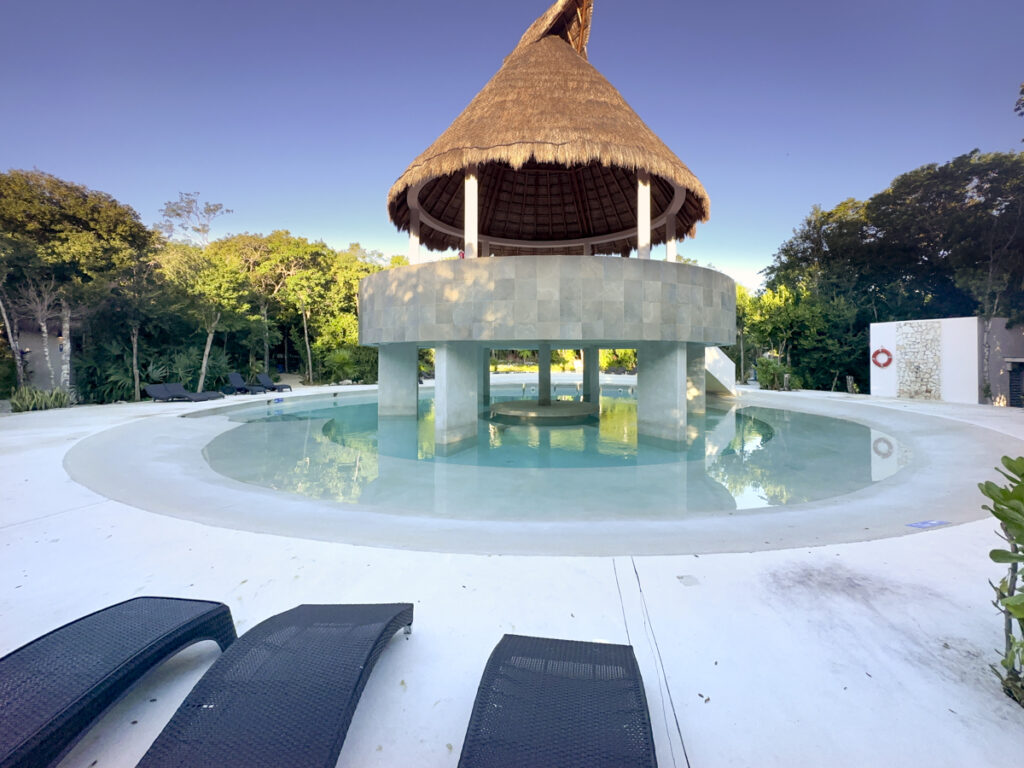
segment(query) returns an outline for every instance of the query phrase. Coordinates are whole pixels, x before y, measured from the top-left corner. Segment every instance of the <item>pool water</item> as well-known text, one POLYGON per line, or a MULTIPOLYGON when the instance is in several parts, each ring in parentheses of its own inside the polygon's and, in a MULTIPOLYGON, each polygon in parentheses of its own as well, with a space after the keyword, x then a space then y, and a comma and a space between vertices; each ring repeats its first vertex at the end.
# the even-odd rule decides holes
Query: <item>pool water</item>
MULTIPOLYGON (((463 519, 524 520, 668 519, 724 514, 813 501, 853 492, 889 476, 907 462, 908 451, 893 438, 851 421, 763 407, 741 407, 709 397, 706 416, 690 423, 686 450, 672 450, 637 438, 635 401, 627 387, 602 389, 599 420, 591 424, 555 427, 495 424, 481 417, 476 443, 447 457, 435 451, 433 401, 421 399, 418 417, 378 419, 375 397, 305 398, 234 410, 229 418, 239 423, 207 444, 203 453, 214 471, 246 483, 386 513, 463 519)), ((522 398, 523 392, 492 390, 492 400, 522 398)))

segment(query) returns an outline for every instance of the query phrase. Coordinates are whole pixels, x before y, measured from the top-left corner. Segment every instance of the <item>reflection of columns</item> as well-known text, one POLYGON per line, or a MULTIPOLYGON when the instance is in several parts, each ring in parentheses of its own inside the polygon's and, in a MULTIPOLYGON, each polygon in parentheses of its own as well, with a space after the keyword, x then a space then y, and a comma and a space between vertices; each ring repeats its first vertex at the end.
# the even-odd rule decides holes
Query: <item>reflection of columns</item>
POLYGON ((639 259, 649 259, 651 248, 651 210, 650 177, 648 172, 642 170, 638 172, 637 205, 638 214, 637 229, 637 251, 639 259))
POLYGON ((675 238, 676 217, 671 213, 667 218, 665 224, 666 254, 666 261, 673 262, 677 261, 677 242, 675 238))
POLYGON ((599 403, 600 392, 599 377, 599 349, 596 347, 585 347, 583 350, 583 373, 582 394, 584 402, 590 402, 599 403))
POLYGON ((538 366, 539 370, 538 393, 538 405, 551 405, 551 344, 540 344, 538 350, 538 366))
POLYGON ((479 403, 483 405, 490 405, 490 367, 491 349, 485 346, 479 348, 480 363, 478 369, 479 373, 478 384, 478 393, 479 403))
POLYGON ((637 427, 639 436, 668 442, 677 447, 686 447, 687 436, 687 344, 674 342, 647 342, 638 346, 637 403, 637 427))
POLYGON ((477 166, 474 164, 467 167, 465 171, 464 192, 464 252, 467 259, 479 257, 478 234, 478 183, 477 166))
POLYGON ((706 410, 706 384, 705 361, 705 345, 698 343, 686 343, 686 378, 687 412, 691 414, 704 414, 706 410))
POLYGON ((420 211, 414 208, 410 210, 409 234, 410 233, 408 253, 408 260, 410 264, 416 264, 420 263, 420 211))
POLYGON ((477 420, 478 346, 470 342, 451 342, 437 345, 435 349, 435 445, 439 451, 444 446, 475 438, 477 434, 477 420))
POLYGON ((385 416, 406 415, 417 415, 418 373, 417 344, 413 343, 398 343, 396 344, 382 344, 378 349, 378 413, 385 416))

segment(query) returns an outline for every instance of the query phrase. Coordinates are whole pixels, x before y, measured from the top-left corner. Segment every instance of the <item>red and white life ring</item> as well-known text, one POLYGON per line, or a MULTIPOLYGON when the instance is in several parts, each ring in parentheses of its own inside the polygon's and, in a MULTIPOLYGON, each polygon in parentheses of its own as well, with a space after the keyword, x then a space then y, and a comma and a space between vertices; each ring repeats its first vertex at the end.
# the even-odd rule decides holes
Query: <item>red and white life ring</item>
POLYGON ((873 364, 880 368, 886 368, 892 363, 893 359, 892 353, 884 347, 880 347, 872 353, 871 357, 873 364))

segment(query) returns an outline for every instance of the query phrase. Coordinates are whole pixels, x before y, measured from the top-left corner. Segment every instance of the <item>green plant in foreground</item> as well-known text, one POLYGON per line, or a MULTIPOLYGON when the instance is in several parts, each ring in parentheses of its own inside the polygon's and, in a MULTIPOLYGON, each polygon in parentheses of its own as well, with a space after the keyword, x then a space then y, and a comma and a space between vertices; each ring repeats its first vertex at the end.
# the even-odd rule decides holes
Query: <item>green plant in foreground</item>
POLYGON ((1024 707, 1024 680, 1021 675, 1024 668, 1024 586, 1020 567, 1024 560, 1024 457, 1002 457, 1004 470, 996 468, 1010 483, 1004 487, 990 481, 979 484, 980 491, 993 502, 982 507, 999 520, 1003 536, 1008 545, 1008 549, 993 549, 989 556, 994 562, 1009 565, 1007 574, 998 585, 990 583, 996 594, 993 604, 1003 614, 1005 642, 1004 654, 999 667, 992 665, 992 669, 1000 679, 1004 692, 1024 707))
POLYGON ((20 412, 68 407, 71 401, 69 393, 61 389, 55 389, 51 391, 40 390, 30 386, 26 386, 12 390, 10 401, 12 412, 20 412))

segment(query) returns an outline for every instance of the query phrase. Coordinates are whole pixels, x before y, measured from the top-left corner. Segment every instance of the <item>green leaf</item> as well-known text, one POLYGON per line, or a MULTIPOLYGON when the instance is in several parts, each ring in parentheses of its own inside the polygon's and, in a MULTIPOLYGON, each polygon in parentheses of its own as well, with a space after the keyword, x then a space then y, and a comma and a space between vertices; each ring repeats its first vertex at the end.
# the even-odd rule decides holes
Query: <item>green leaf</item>
POLYGON ((1006 598, 1001 601, 1003 606, 1009 611, 1012 616, 1018 619, 1024 619, 1024 594, 1017 594, 1012 597, 1006 598))
POLYGON ((990 559, 994 562, 1004 564, 1015 563, 1024 563, 1024 553, 1014 553, 1006 550, 998 549, 994 549, 989 552, 990 559))

